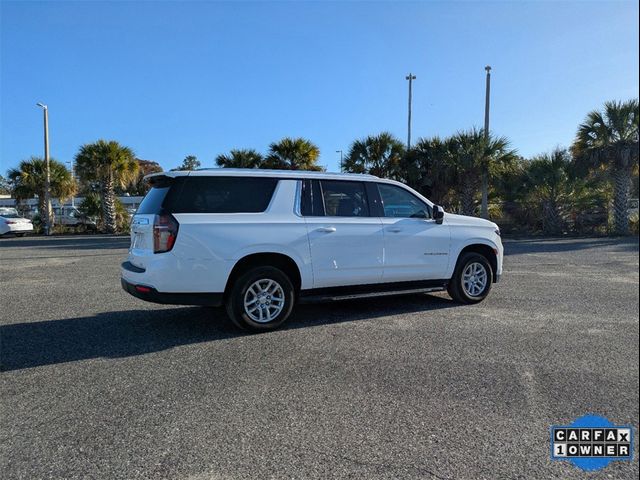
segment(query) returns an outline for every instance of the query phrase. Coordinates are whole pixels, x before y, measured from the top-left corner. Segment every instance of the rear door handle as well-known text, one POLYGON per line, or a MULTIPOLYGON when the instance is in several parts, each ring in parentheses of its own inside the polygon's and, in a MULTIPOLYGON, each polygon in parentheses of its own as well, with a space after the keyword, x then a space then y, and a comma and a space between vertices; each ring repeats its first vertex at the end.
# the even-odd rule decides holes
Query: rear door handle
POLYGON ((331 226, 327 227, 321 227, 316 229, 316 231, 321 232, 327 233, 331 233, 336 232, 336 228, 334 227, 331 226))
POLYGON ((387 230, 390 232, 397 233, 402 231, 402 228, 396 227, 389 227, 387 230))

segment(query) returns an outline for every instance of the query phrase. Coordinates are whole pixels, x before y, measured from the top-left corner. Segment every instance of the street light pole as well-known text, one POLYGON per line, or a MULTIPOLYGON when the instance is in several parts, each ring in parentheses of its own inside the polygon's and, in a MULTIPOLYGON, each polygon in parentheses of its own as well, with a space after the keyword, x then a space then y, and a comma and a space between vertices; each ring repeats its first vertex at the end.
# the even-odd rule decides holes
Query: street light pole
POLYGON ((335 150, 337 151, 335 152, 340 154, 340 167, 342 170, 343 162, 343 150, 335 150))
POLYGON ((411 74, 405 77, 409 82, 408 106, 408 127, 407 146, 407 150, 409 150, 411 146, 411 126, 412 104, 412 81, 416 79, 416 76, 411 74))
MULTIPOLYGON (((45 190, 44 188, 45 206, 46 210, 44 224, 45 235, 51 235, 51 212, 50 189, 50 166, 49 145, 48 122, 48 107, 40 102, 36 104, 43 109, 44 119, 44 144, 45 166, 45 190)), ((42 219, 43 212, 40 213, 42 219)))
MULTIPOLYGON (((490 101, 490 93, 491 67, 487 65, 485 68, 486 74, 486 84, 485 107, 484 133, 485 147, 489 139, 489 123, 490 101)), ((485 165, 483 166, 482 179, 482 187, 481 212, 481 216, 487 220, 489 216, 488 211, 488 190, 489 186, 488 171, 488 166, 485 158, 485 165)))
MULTIPOLYGON (((65 162, 70 165, 70 170, 72 179, 75 180, 74 169, 74 162, 72 161, 65 162)), ((75 193, 71 198, 71 205, 73 209, 75 206, 75 193)))

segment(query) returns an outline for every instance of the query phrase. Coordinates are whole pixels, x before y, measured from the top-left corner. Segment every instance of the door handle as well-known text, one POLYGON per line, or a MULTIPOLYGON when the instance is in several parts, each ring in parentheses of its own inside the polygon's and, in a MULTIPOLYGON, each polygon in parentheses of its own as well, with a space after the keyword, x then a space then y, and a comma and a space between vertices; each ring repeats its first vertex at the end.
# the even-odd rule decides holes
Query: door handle
POLYGON ((402 231, 402 228, 396 227, 389 227, 387 230, 390 232, 397 233, 402 231))
POLYGON ((321 232, 327 233, 331 233, 336 232, 336 228, 334 227, 331 226, 327 227, 321 227, 316 229, 316 231, 321 232))

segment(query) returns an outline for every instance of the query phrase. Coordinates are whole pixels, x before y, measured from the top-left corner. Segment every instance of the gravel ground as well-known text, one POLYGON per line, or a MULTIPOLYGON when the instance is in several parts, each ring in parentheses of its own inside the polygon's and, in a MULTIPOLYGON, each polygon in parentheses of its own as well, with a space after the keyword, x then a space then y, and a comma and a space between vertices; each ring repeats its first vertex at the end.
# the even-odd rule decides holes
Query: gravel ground
POLYGON ((562 478, 639 478, 637 445, 633 462, 614 462, 602 471, 586 474, 567 463, 549 459, 549 426, 567 423, 586 413, 602 414, 617 424, 638 425, 638 284, 638 239, 507 240, 504 277, 484 303, 474 306, 456 306, 445 294, 419 295, 299 307, 285 330, 252 336, 237 332, 221 309, 149 305, 124 293, 119 286, 119 265, 125 256, 128 239, 118 236, 0 239, 0 406, 0 471, 3 478, 153 478, 206 479, 231 478, 420 478, 433 479, 562 478))

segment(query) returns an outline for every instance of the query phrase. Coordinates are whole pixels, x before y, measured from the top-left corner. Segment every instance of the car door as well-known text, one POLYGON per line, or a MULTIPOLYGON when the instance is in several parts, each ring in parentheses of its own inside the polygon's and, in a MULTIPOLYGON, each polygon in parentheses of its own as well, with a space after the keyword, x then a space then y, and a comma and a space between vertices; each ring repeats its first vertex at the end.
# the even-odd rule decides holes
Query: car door
POLYGON ((446 225, 436 223, 431 217, 432 208, 409 190, 400 186, 386 183, 376 183, 382 205, 384 237, 384 257, 383 282, 390 282, 438 279, 445 279, 450 259, 450 228, 446 225))
POLYGON ((381 219, 377 216, 371 216, 364 182, 340 180, 315 180, 304 182, 302 211, 307 227, 315 288, 377 283, 382 281, 384 239, 381 219))

